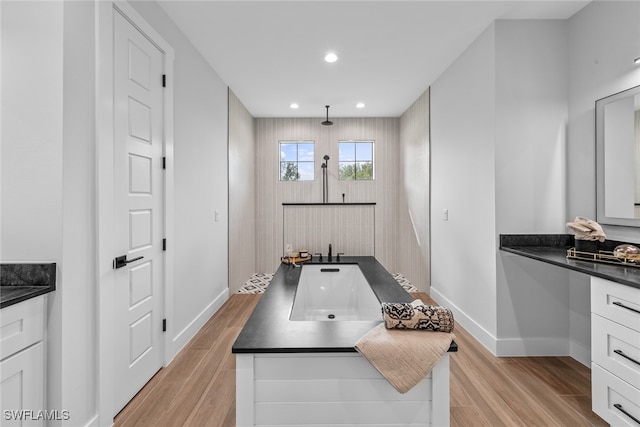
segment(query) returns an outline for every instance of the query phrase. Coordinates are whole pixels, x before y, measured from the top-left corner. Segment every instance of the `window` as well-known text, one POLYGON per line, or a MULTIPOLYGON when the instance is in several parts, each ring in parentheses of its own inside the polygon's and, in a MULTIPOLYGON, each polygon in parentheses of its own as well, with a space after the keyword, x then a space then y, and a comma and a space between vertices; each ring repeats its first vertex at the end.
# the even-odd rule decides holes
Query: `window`
POLYGON ((373 157, 373 141, 339 141, 339 180, 374 180, 373 157))
POLYGON ((280 141, 280 181, 314 180, 314 141, 280 141))

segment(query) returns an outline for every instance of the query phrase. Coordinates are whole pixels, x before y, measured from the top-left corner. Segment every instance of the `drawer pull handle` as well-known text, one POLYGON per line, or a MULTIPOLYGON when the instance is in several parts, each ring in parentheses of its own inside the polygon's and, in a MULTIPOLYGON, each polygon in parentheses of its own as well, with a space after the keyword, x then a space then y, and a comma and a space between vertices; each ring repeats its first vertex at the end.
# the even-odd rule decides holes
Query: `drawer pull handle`
POLYGON ((627 306, 617 301, 615 301, 611 304, 613 304, 626 309, 640 314, 640 310, 637 310, 633 308, 627 306))
POLYGON ((618 349, 617 349, 613 352, 627 359, 636 364, 640 365, 640 362, 623 353, 623 351, 618 349))
POLYGON ((627 416, 637 423, 640 424, 640 420, 639 420, 629 413, 623 408, 621 404, 614 404, 613 406, 627 416))

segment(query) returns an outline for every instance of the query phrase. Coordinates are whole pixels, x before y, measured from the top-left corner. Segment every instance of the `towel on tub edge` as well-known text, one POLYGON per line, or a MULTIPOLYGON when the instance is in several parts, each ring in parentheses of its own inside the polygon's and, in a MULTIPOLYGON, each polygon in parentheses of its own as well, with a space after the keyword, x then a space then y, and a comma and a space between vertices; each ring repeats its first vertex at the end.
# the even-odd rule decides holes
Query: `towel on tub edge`
POLYGON ((420 330, 411 330, 387 329, 384 323, 380 323, 359 340, 355 347, 397 391, 404 394, 424 379, 447 351, 455 337, 453 333, 439 332, 426 333, 420 330))
POLYGON ((421 300, 417 299, 410 303, 382 303, 382 313, 386 328, 391 329, 413 329, 425 331, 444 332, 453 332, 454 326, 454 320, 452 312, 448 308, 440 306, 425 305, 421 300))

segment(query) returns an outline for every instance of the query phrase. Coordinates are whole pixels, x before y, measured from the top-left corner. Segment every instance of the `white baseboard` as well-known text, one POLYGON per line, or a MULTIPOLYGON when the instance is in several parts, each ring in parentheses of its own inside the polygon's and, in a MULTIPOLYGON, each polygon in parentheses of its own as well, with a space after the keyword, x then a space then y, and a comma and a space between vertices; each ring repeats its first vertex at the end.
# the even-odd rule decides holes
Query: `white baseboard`
POLYGON ((570 345, 570 356, 574 359, 586 366, 591 368, 591 351, 590 347, 586 347, 574 341, 572 341, 570 345))
POLYGON ((496 345, 496 351, 495 355, 500 357, 521 356, 569 356, 569 342, 568 338, 558 337, 544 337, 542 338, 516 338, 498 339, 496 345))
POLYGON ((460 325, 465 329, 477 340, 495 355, 496 354, 497 342, 496 338, 474 320, 468 316, 453 303, 441 294, 438 290, 431 286, 430 291, 430 296, 440 304, 449 308, 453 313, 455 322, 460 325))
POLYGON ((228 288, 222 292, 195 317, 183 330, 176 334, 170 343, 170 350, 167 355, 166 364, 168 365, 173 358, 178 354, 195 335, 204 325, 217 311, 228 298, 229 294, 228 288))

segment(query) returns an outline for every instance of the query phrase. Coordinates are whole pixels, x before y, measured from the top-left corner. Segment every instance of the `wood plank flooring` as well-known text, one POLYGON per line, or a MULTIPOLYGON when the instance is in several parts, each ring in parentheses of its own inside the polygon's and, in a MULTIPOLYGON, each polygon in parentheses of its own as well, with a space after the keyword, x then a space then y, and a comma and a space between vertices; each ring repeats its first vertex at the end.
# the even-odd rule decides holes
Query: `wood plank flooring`
MULTIPOLYGON (((501 358, 495 357, 462 328, 456 325, 455 334, 460 351, 451 354, 451 427, 488 426, 605 426, 609 425, 591 411, 590 370, 570 357, 535 357, 501 358)), ((235 357, 231 352, 231 346, 259 300, 261 295, 233 294, 220 309, 166 368, 160 370, 115 418, 114 426, 190 426, 235 427, 235 357)), ((416 293, 416 297, 435 304, 426 293, 416 293)))

